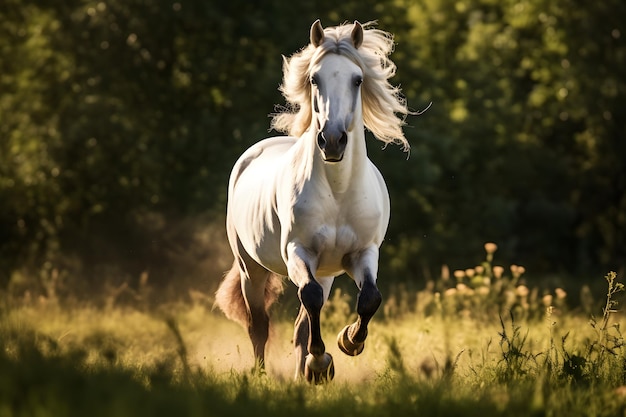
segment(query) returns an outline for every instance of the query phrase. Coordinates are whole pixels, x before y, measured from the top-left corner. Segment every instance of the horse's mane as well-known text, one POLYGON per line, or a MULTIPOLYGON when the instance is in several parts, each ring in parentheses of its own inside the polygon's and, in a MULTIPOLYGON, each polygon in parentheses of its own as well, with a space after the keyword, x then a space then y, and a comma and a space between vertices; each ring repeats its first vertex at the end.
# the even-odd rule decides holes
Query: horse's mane
POLYGON ((283 82, 280 88, 289 106, 273 116, 271 128, 299 138, 309 127, 312 119, 312 112, 310 98, 311 91, 310 80, 312 67, 328 53, 336 53, 348 57, 362 69, 363 73, 362 95, 364 124, 374 135, 378 139, 386 143, 397 143, 403 146, 405 151, 409 149, 409 144, 402 131, 405 116, 411 113, 408 109, 405 101, 400 95, 400 89, 391 85, 387 80, 395 74, 396 66, 388 57, 393 50, 394 44, 392 35, 381 30, 374 29, 375 21, 363 24, 363 41, 357 50, 353 44, 350 36, 355 24, 345 24, 324 29, 324 42, 317 48, 310 44, 289 58, 284 58, 283 67, 283 82))

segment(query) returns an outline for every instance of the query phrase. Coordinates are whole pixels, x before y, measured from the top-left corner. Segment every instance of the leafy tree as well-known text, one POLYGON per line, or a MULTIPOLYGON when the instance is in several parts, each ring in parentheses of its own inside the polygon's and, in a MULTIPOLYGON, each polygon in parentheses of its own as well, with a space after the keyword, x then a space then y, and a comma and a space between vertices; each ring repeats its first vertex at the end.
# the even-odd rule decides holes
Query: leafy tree
MULTIPOLYGON (((55 268, 88 285, 106 279, 128 282, 147 270, 155 281, 168 282, 181 274, 177 255, 194 252, 197 225, 223 222, 228 171, 242 150, 268 134, 269 115, 283 101, 277 90, 281 76, 281 54, 290 55, 308 42, 308 26, 318 17, 325 25, 378 19, 381 28, 395 34, 397 77, 410 104, 416 111, 434 103, 422 117, 409 117, 406 132, 412 145, 410 158, 391 146, 383 152, 377 142, 370 141, 370 155, 382 169, 391 190, 393 211, 382 268, 401 279, 432 273, 445 261, 462 267, 478 258, 484 240, 498 241, 504 260, 523 263, 537 273, 561 269, 578 273, 594 267, 616 269, 626 264, 626 175, 624 163, 626 49, 621 24, 626 18, 626 6, 617 0, 592 4, 576 0, 404 0, 286 3, 281 0, 212 2, 196 0, 149 0, 57 1, 7 0, 0 7, 0 121, 0 283, 18 285, 22 277, 46 278, 55 268)), ((218 255, 201 251, 197 258, 218 255)))
POLYGON ((625 167, 617 161, 624 152, 624 90, 625 50, 619 23, 626 16, 625 7, 619 1, 598 4, 564 1, 424 1, 404 2, 411 28, 398 34, 398 51, 402 56, 398 74, 409 100, 420 103, 433 100, 433 108, 408 131, 413 138, 415 162, 400 164, 395 180, 404 182, 405 198, 397 198, 393 234, 399 238, 387 248, 401 268, 418 264, 411 269, 421 270, 421 263, 433 268, 444 254, 463 265, 477 258, 470 248, 480 249, 485 240, 497 240, 508 258, 529 265, 536 271, 563 270, 580 273, 592 266, 625 265, 623 216, 625 167))

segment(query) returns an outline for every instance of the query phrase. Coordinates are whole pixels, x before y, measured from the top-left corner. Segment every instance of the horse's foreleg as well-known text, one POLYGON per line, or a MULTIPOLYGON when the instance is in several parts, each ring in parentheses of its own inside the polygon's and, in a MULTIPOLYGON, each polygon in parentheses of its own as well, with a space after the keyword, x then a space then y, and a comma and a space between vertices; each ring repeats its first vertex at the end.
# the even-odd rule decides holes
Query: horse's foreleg
POLYGON ((321 285, 314 280, 311 280, 299 288, 298 295, 303 306, 307 314, 309 327, 308 331, 309 335, 307 349, 309 353, 317 357, 323 355, 325 351, 325 346, 321 336, 320 312, 324 302, 323 289, 321 285))
POLYGON ((301 308, 295 325, 294 340, 297 365, 296 377, 303 374, 309 382, 322 383, 334 378, 334 365, 331 355, 326 353, 324 343, 321 336, 320 317, 322 307, 328 296, 334 277, 316 279, 313 274, 317 264, 317 258, 304 248, 291 243, 288 247, 289 258, 288 265, 289 276, 298 287, 298 295, 301 302, 301 308))
POLYGON ((364 344, 368 334, 368 324, 382 302, 382 296, 371 276, 366 276, 358 296, 357 307, 358 318, 355 323, 347 326, 338 334, 338 347, 345 353, 351 356, 355 356, 361 353, 364 348, 364 344))
POLYGON ((370 249, 347 261, 346 269, 355 280, 360 290, 357 302, 357 309, 358 317, 355 323, 347 326, 338 334, 338 345, 341 350, 348 355, 355 356, 361 353, 364 348, 364 344, 368 334, 368 324, 382 302, 382 296, 376 284, 375 272, 377 267, 378 253, 378 248, 370 248, 370 249))
POLYGON ((331 380, 334 376, 334 365, 332 356, 325 351, 325 346, 321 334, 320 312, 325 299, 323 287, 316 280, 312 279, 299 288, 298 294, 302 304, 299 327, 295 330, 303 335, 308 334, 307 349, 309 353, 305 358, 303 370, 304 375, 307 380, 316 384, 325 382, 331 380), (308 329, 304 329, 308 324, 308 329))

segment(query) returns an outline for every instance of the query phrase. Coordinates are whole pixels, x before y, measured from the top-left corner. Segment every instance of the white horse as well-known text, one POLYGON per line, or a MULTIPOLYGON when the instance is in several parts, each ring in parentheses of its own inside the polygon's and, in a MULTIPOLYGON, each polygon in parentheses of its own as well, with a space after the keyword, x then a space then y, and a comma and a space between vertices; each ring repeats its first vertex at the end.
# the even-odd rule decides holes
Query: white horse
POLYGON ((409 146, 402 132, 404 116, 410 113, 397 88, 390 85, 388 79, 395 74, 395 65, 387 58, 393 48, 392 36, 367 24, 354 23, 324 29, 318 20, 310 28, 310 45, 283 62, 284 80, 280 88, 291 108, 274 116, 272 126, 291 135, 266 139, 250 147, 236 163, 230 176, 227 215, 227 235, 236 260, 216 292, 216 303, 228 317, 242 323, 248 329, 258 366, 263 367, 269 324, 268 308, 282 290, 282 280, 286 275, 297 285, 301 306, 295 325, 296 379, 303 374, 309 382, 321 383, 334 378, 333 358, 326 351, 320 329, 320 311, 330 292, 335 277, 345 272, 353 279, 360 290, 357 303, 358 320, 339 332, 338 343, 343 353, 355 356, 363 351, 369 322, 383 300, 376 284, 380 246, 385 236, 390 214, 389 196, 383 177, 367 156, 364 130, 366 126, 380 141, 400 143, 407 151, 409 146))

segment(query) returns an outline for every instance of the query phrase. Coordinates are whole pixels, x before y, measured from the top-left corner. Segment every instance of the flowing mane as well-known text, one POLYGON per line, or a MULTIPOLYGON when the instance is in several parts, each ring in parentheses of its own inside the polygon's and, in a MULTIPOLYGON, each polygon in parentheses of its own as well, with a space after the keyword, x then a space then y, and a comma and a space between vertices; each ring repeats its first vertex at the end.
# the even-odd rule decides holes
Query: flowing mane
POLYGON ((398 87, 393 86, 387 81, 395 74, 396 66, 388 57, 394 48, 393 35, 374 28, 375 22, 364 23, 363 43, 357 49, 352 45, 351 34, 355 24, 345 24, 324 29, 324 42, 317 48, 310 44, 289 58, 284 57, 283 68, 283 82, 280 89, 287 102, 287 108, 273 116, 271 127, 276 130, 284 132, 292 136, 300 137, 310 126, 312 115, 310 95, 311 91, 310 81, 311 71, 315 64, 328 53, 335 53, 348 57, 363 70, 362 96, 364 125, 382 142, 400 144, 406 152, 410 146, 402 131, 405 116, 410 113, 398 87))

